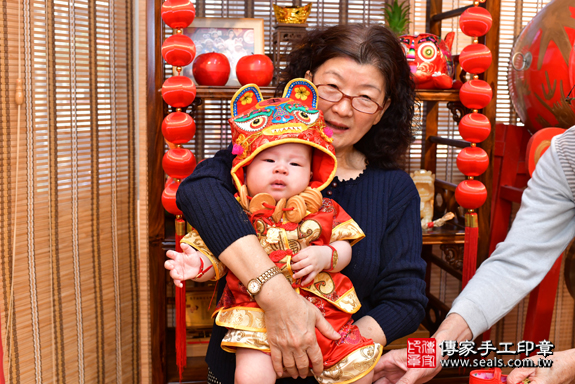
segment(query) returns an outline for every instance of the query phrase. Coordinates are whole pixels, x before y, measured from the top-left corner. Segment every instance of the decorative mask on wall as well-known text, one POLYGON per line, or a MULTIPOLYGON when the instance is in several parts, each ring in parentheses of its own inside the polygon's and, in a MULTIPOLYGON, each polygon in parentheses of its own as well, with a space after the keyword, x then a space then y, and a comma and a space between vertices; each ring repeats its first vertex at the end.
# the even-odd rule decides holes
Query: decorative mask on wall
POLYGON ((446 36, 444 40, 435 35, 426 33, 415 36, 411 35, 406 35, 400 36, 400 40, 404 48, 406 56, 415 80, 416 88, 421 89, 451 89, 453 85, 454 66, 451 54, 451 49, 454 37, 454 32, 450 32, 446 36))

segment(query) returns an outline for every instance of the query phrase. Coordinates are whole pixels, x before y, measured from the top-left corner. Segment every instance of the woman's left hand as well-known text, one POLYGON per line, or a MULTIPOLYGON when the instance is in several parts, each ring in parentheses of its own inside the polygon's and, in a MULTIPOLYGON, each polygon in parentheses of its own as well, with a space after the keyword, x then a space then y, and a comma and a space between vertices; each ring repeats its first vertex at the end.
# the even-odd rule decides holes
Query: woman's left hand
MULTIPOLYGON (((547 358, 547 360, 552 360, 552 367, 530 368, 516 368, 507 376, 507 384, 515 384, 520 383, 527 379, 530 384, 560 384, 575 383, 575 349, 557 352, 547 358)), ((534 361, 534 365, 538 365, 541 358, 539 355, 528 358, 534 361)))

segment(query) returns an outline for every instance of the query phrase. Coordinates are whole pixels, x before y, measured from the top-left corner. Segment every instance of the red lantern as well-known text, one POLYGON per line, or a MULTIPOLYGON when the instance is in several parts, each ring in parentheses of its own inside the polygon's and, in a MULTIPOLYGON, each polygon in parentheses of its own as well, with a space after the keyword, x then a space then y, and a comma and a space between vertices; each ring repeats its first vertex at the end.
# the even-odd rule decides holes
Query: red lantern
POLYGON ((472 37, 477 37, 485 35, 490 29, 492 25, 492 17, 490 13, 485 8, 477 7, 472 7, 467 9, 461 14, 459 24, 461 31, 466 35, 472 37))
POLYGON ((487 191, 484 185, 480 181, 471 179, 461 181, 456 189, 455 193, 455 197, 458 204, 467 209, 476 209, 482 205, 483 205, 487 198, 487 191))
POLYGON ((163 155, 162 166, 166 174, 173 178, 184 179, 192 173, 196 165, 196 158, 190 150, 183 148, 174 148, 169 150, 163 155))
POLYGON ((459 92, 460 100, 463 104, 465 106, 470 109, 481 109, 488 105, 491 100, 492 96, 492 90, 488 83, 482 80, 474 79, 464 83, 459 92))
POLYGON ((482 148, 478 147, 466 147, 461 150, 457 157, 457 167, 464 175, 469 176, 476 177, 484 173, 487 169, 489 165, 489 158, 486 152, 482 148))
POLYGON ((174 182, 166 186, 162 194, 162 204, 164 208, 170 213, 174 215, 183 215, 182 211, 177 207, 176 202, 176 193, 179 186, 181 182, 174 182))
POLYGON ((162 122, 162 133, 166 140, 174 144, 184 144, 191 140, 194 136, 196 130, 196 126, 194 120, 189 114, 181 112, 174 112, 167 115, 162 122))
POLYGON ((193 22, 196 13, 195 8, 191 0, 166 0, 161 7, 161 16, 165 23, 173 29, 186 28, 193 22))
POLYGON ((188 36, 178 34, 171 36, 164 41, 161 51, 162 56, 167 63, 173 66, 180 67, 188 65, 192 62, 196 54, 196 48, 194 43, 188 36))
POLYGON ((199 85, 214 86, 222 86, 226 84, 229 78, 231 69, 230 64, 227 58, 224 54, 213 52, 209 53, 200 54, 193 63, 192 70, 194 78, 199 85))
POLYGON ((183 76, 172 76, 165 81, 162 87, 161 93, 163 98, 166 103, 173 107, 179 108, 183 108, 189 105, 194 101, 196 94, 196 87, 190 78, 183 76))
POLYGON ((490 50, 485 45, 481 44, 473 44, 465 47, 461 52, 459 56, 459 61, 462 67, 465 71, 469 73, 476 74, 483 73, 491 65, 492 59, 492 55, 490 50))
POLYGON ((491 124, 489 120, 485 115, 477 113, 471 113, 464 116, 459 123, 459 132, 462 138, 467 141, 474 143, 478 143, 484 141, 489 135, 491 131, 491 124))
POLYGON ((269 85, 273 77, 273 73, 274 69, 272 61, 268 56, 261 54, 247 55, 239 59, 236 66, 236 75, 241 85, 245 85, 250 83, 254 83, 259 86, 265 86, 269 85))

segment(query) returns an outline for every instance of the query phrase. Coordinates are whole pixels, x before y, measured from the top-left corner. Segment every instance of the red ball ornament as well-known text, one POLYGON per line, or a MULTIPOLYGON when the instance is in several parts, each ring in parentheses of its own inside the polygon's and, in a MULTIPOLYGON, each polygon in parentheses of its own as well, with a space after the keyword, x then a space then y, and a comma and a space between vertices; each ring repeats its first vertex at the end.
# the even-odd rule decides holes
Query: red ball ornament
POLYGON ((173 149, 169 149, 164 155, 162 161, 162 166, 166 174, 173 178, 180 179, 184 179, 192 173, 196 165, 196 158, 190 150, 183 148, 175 148, 173 149))
POLYGON ((231 69, 229 61, 225 55, 220 53, 212 52, 210 53, 206 53, 199 55, 193 63, 192 70, 194 78, 199 85, 214 86, 222 86, 226 84, 229 78, 231 69))
POLYGON ((457 157, 457 167, 464 175, 476 177, 484 173, 487 169, 489 165, 489 158, 486 152, 482 148, 478 147, 466 147, 461 150, 457 157))
POLYGON ((463 180, 457 187, 455 193, 455 197, 458 204, 467 209, 474 209, 478 208, 483 205, 487 198, 487 191, 484 185, 480 181, 476 180, 463 180))
POLYGON ((463 116, 459 124, 459 132, 462 138, 467 141, 474 143, 478 143, 484 141, 489 135, 491 131, 491 124, 489 120, 485 115, 478 113, 471 113, 463 116))
POLYGON ((492 98, 492 90, 488 83, 482 80, 474 79, 464 83, 459 92, 460 100, 464 106, 470 109, 481 109, 488 105, 492 98))
POLYGON ((177 108, 183 108, 188 106, 194 101, 196 94, 196 87, 190 78, 183 76, 172 76, 165 81, 162 87, 161 93, 165 102, 171 106, 177 108))
POLYGON ((180 67, 188 65, 192 62, 196 54, 196 48, 194 43, 188 36, 176 34, 171 36, 165 40, 162 46, 161 51, 162 56, 167 63, 173 66, 180 67))
POLYGON ((174 144, 184 144, 191 140, 194 136, 196 130, 196 126, 194 120, 189 114, 182 112, 174 112, 167 115, 162 122, 162 134, 166 140, 174 144))
POLYGON ((173 29, 186 28, 193 22, 196 12, 195 8, 191 0, 167 0, 162 4, 161 11, 161 16, 164 22, 173 29))
POLYGON ((166 186, 162 194, 162 204, 164 208, 170 213, 174 215, 182 215, 182 211, 177 207, 176 202, 176 196, 177 190, 181 182, 176 182, 174 181, 166 186))
POLYGON ((236 74, 239 82, 242 85, 253 83, 259 86, 265 86, 269 85, 273 77, 274 66, 272 61, 268 56, 261 54, 247 55, 239 59, 236 66, 236 74))
POLYGON ((492 17, 490 13, 485 8, 479 7, 472 7, 467 9, 461 14, 459 24, 461 31, 466 35, 472 37, 477 37, 485 35, 490 29, 492 25, 492 17))
POLYGON ((485 45, 481 44, 473 44, 465 47, 461 52, 459 56, 459 61, 462 67, 465 71, 469 73, 476 74, 483 73, 491 65, 492 59, 492 55, 490 50, 485 45))

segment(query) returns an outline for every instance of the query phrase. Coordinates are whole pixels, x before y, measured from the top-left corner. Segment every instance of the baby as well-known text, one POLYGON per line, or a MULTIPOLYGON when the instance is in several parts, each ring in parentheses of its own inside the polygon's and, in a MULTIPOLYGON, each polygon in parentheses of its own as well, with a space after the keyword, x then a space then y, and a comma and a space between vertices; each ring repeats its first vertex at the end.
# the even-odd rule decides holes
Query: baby
MULTIPOLYGON (((257 86, 247 85, 240 89, 232 100, 232 133, 236 157, 233 164, 232 175, 239 192, 236 197, 248 214, 262 246, 276 266, 270 270, 268 276, 282 273, 298 293, 314 304, 342 337, 337 342, 315 332, 324 358, 324 373, 315 376, 319 383, 353 382, 371 383, 374 367, 383 351, 380 345, 361 336, 350 316, 359 310, 360 305, 350 280, 339 272, 350 263, 351 245, 364 237, 363 232, 338 204, 329 199, 322 199, 320 191, 330 183, 335 173, 336 161, 331 140, 324 132, 325 125, 320 111, 315 109, 316 91, 312 83, 303 79, 295 79, 286 86, 283 98, 263 101, 257 86)), ((226 278, 227 285, 214 313, 217 324, 229 329, 221 344, 224 350, 236 353, 236 383, 274 383, 276 379, 270 356, 265 329, 264 314, 252 296, 259 292, 259 287, 244 286, 234 274, 228 271, 226 278)), ((182 239, 182 253, 168 251, 167 269, 176 269, 181 279, 188 278, 198 281, 221 278, 225 273, 225 266, 211 254, 195 230, 182 239), (201 252, 192 252, 190 246, 201 252)))

